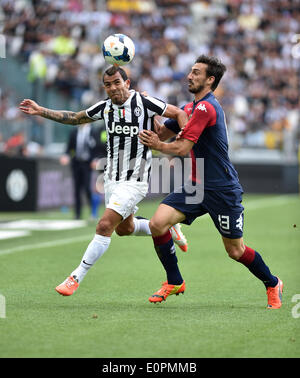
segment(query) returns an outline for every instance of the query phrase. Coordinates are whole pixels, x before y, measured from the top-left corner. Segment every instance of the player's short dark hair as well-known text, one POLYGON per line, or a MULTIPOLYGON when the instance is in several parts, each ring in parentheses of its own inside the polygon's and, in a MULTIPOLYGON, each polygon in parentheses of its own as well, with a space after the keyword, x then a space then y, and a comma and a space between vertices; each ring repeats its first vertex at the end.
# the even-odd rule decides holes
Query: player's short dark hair
POLYGON ((103 80, 104 82, 104 77, 105 75, 112 76, 114 76, 118 71, 125 82, 128 78, 127 74, 125 70, 118 66, 111 66, 104 72, 103 76, 103 80))
POLYGON ((217 87, 226 70, 226 66, 217 58, 213 56, 202 55, 197 58, 197 59, 195 63, 202 63, 207 65, 206 74, 207 72, 207 77, 213 76, 216 78, 215 79, 211 87, 212 91, 214 91, 217 87))

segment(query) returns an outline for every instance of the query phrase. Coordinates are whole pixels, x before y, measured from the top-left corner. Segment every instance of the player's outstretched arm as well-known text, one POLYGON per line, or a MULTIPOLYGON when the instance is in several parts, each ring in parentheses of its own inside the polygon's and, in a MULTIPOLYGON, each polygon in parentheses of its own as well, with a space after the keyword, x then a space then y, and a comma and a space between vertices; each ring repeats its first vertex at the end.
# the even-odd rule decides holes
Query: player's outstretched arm
POLYGON ((61 123, 66 124, 75 125, 93 122, 93 120, 87 116, 85 110, 78 112, 67 111, 59 110, 54 110, 43 107, 39 105, 34 101, 30 99, 24 99, 20 104, 19 109, 26 114, 39 116, 61 123))

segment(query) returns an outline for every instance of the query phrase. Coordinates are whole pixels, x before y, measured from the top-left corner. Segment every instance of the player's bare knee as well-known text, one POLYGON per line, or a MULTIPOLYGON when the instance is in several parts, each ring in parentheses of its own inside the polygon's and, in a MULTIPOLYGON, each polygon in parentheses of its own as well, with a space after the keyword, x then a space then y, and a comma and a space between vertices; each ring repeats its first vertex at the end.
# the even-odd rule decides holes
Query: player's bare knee
POLYGON ((149 222, 149 227, 151 231, 152 235, 157 233, 159 229, 158 225, 156 221, 151 219, 149 222))
POLYGON ((109 220, 105 219, 100 219, 96 227, 96 234, 104 236, 109 236, 112 234, 113 230, 113 226, 109 220))
POLYGON ((242 248, 235 246, 226 246, 225 248, 227 253, 229 257, 235 260, 240 260, 238 259, 242 256, 243 252, 242 248))
POLYGON ((152 235, 161 235, 168 231, 168 227, 169 229, 168 225, 163 224, 159 219, 151 219, 149 223, 149 227, 151 231, 152 235))

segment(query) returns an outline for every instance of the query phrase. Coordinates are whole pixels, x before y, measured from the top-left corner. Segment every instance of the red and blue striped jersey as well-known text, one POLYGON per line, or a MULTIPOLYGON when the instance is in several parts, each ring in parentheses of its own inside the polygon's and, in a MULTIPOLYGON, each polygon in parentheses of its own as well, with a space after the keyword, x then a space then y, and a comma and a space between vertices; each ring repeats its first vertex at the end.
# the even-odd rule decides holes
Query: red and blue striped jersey
MULTIPOLYGON (((189 121, 181 132, 180 137, 195 142, 191 151, 192 165, 192 180, 197 181, 195 171, 196 163, 196 159, 200 158, 204 159, 204 175, 200 175, 204 178, 204 188, 207 190, 225 190, 242 186, 239 183, 238 175, 234 167, 229 158, 228 151, 228 135, 226 121, 224 112, 220 104, 211 91, 210 93, 197 102, 194 101, 185 105, 184 109, 189 117, 189 121)), ((178 133, 179 127, 175 124, 173 120, 167 120, 165 126, 171 130, 178 133)))

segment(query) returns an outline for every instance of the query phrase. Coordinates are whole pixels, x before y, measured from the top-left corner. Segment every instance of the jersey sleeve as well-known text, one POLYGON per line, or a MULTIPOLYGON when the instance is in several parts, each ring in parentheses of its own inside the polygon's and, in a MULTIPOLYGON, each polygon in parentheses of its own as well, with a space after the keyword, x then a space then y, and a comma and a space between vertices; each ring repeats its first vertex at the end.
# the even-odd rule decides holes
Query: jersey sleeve
POLYGON ((197 143, 198 140, 205 128, 215 125, 217 116, 216 111, 212 104, 206 101, 201 101, 197 106, 194 111, 192 116, 182 131, 180 138, 187 139, 195 143, 197 143))
POLYGON ((147 110, 149 118, 155 115, 158 115, 163 116, 164 113, 167 107, 167 104, 163 101, 154 97, 148 96, 141 96, 142 98, 143 103, 147 110))
POLYGON ((173 119, 168 119, 164 122, 164 126, 176 134, 178 134, 181 130, 181 129, 177 121, 173 119))
POLYGON ((86 115, 90 118, 94 120, 100 120, 104 118, 104 110, 106 106, 106 101, 101 101, 91 106, 90 108, 86 109, 86 115))
MULTIPOLYGON (((178 123, 175 119, 171 119, 169 118, 164 122, 164 126, 176 134, 178 134, 181 130, 181 129, 178 123)), ((185 108, 185 106, 182 106, 181 109, 184 110, 185 108)))

